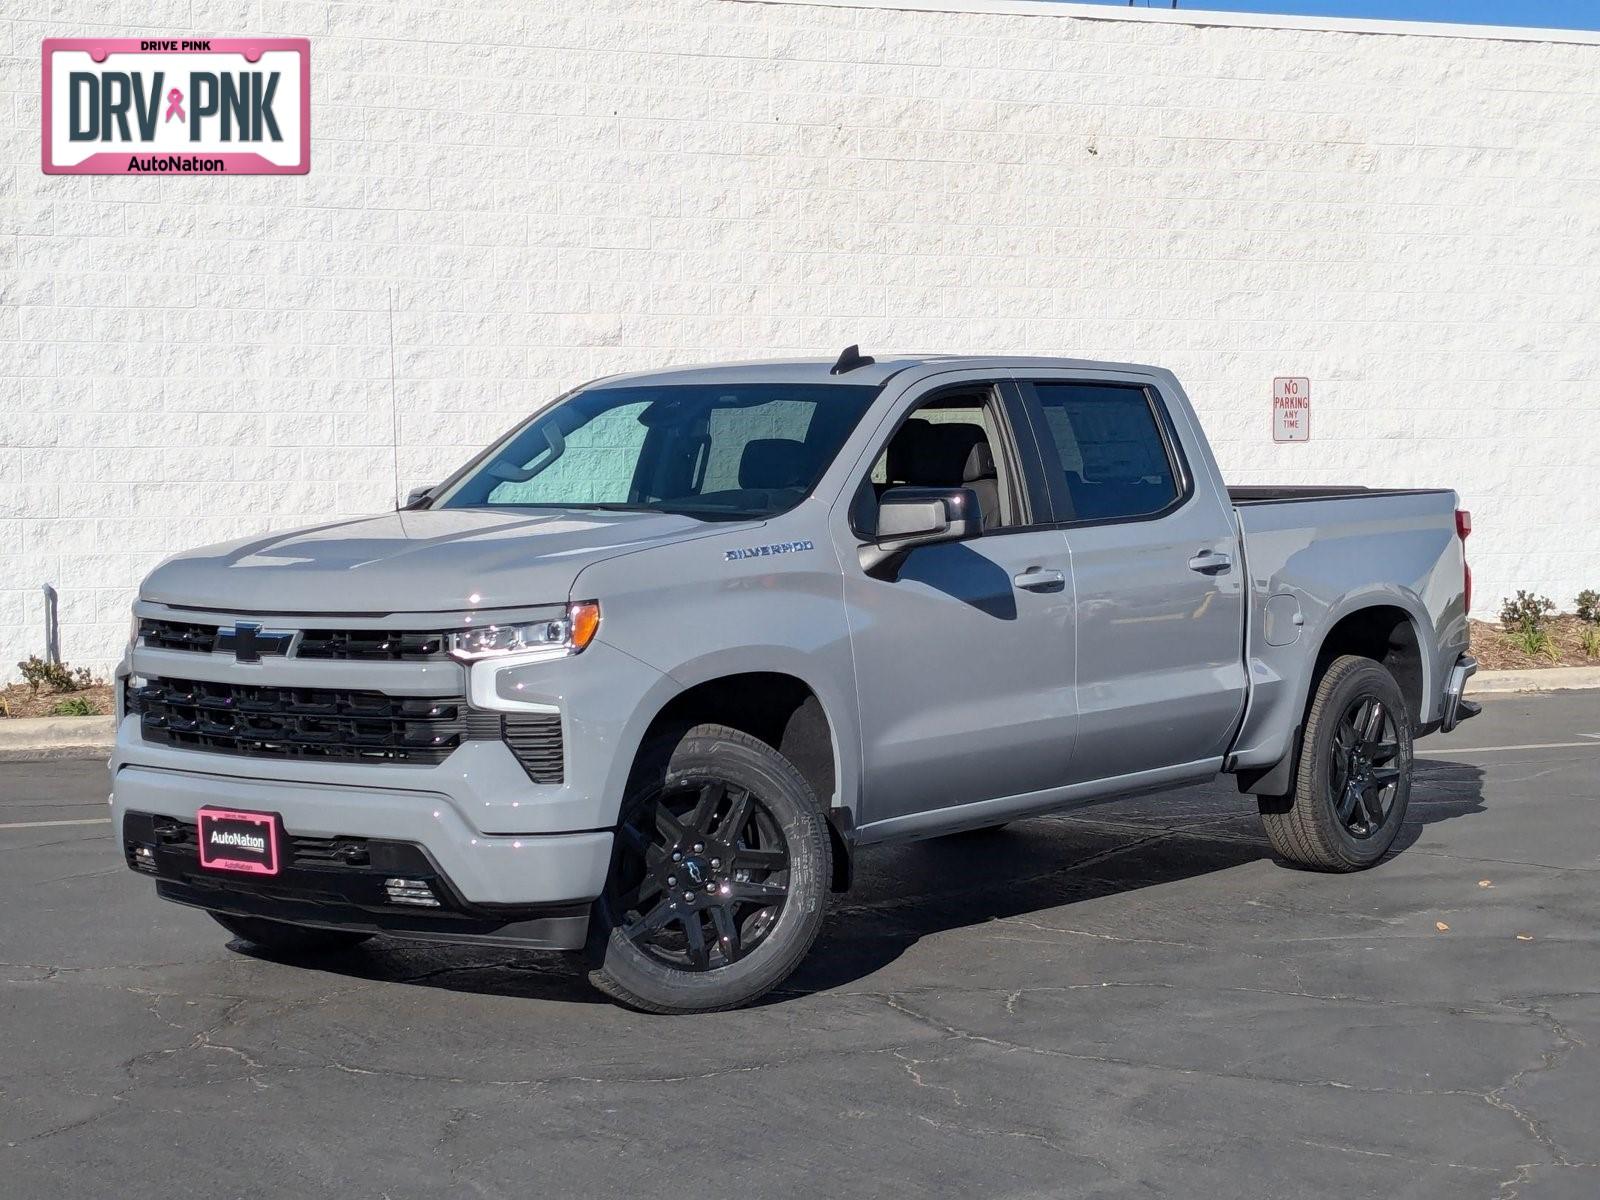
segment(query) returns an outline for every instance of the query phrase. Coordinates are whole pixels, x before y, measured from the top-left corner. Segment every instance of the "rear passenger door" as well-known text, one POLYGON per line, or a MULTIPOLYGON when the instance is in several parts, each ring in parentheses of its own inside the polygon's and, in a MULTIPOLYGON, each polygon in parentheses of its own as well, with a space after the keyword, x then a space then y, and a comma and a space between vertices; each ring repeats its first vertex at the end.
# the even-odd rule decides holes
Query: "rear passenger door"
POLYGON ((1075 591, 1077 739, 1071 767, 1072 782, 1094 781, 1194 763, 1199 773, 1224 753, 1245 696, 1242 644, 1243 569, 1231 507, 1222 502, 1209 478, 1195 478, 1167 403, 1156 387, 1140 381, 1041 374, 1020 381, 1047 472, 1056 521, 1069 550, 1075 591))

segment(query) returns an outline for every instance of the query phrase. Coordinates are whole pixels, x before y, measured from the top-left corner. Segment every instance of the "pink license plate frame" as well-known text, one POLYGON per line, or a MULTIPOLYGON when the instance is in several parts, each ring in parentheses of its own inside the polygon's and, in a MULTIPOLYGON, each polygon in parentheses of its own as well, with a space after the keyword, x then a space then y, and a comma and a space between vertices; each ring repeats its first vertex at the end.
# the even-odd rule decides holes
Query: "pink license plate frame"
POLYGON ((199 846, 199 864, 204 870, 258 876, 276 876, 281 868, 282 821, 276 813, 208 807, 201 807, 197 813, 197 838, 199 846), (258 850, 252 842, 258 837, 263 845, 258 850))
POLYGON ((202 159, 221 163, 220 170, 200 167, 171 167, 158 174, 240 174, 259 175, 308 174, 310 167, 310 41, 302 37, 272 37, 169 39, 92 37, 85 38, 53 37, 41 40, 42 130, 41 167, 44 174, 84 174, 107 175, 140 174, 129 167, 129 159, 143 156, 202 159), (301 56, 299 136, 300 153, 297 162, 279 164, 251 151, 210 151, 186 154, 135 147, 91 154, 79 163, 63 164, 54 162, 51 145, 54 56, 57 51, 86 51, 96 63, 103 63, 112 55, 136 57, 155 53, 178 54, 238 55, 247 63, 256 63, 266 51, 287 51, 301 56), (162 50, 145 49, 152 41, 161 41, 162 50))

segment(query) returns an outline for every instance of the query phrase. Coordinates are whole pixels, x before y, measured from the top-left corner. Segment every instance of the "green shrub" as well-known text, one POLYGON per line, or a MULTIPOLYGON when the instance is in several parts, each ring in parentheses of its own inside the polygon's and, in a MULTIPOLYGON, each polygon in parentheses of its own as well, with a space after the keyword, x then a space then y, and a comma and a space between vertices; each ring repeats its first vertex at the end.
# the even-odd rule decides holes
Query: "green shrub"
POLYGON ((1575 612, 1580 619, 1589 624, 1600 624, 1600 592, 1593 589, 1586 589, 1577 595, 1575 603, 1575 612))
POLYGON ((89 716, 96 715, 96 710, 89 700, 83 697, 73 697, 56 703, 50 710, 49 716, 89 716))
POLYGON ((1555 662, 1559 657, 1559 650, 1547 630, 1537 626, 1523 625, 1508 632, 1508 639, 1516 648, 1532 658, 1545 658, 1555 662))
POLYGON ((1584 626, 1580 633, 1580 646, 1587 658, 1600 658, 1600 623, 1591 623, 1584 626))
POLYGON ((53 692, 71 692, 90 687, 94 682, 91 671, 87 668, 73 669, 65 663, 50 663, 36 656, 31 656, 26 660, 17 663, 18 668, 31 691, 36 694, 42 686, 53 692))
POLYGON ((1519 589, 1514 599, 1508 599, 1503 602, 1501 613, 1501 625, 1508 631, 1538 631, 1543 629, 1546 618, 1555 611, 1555 604, 1547 597, 1536 595, 1519 589))

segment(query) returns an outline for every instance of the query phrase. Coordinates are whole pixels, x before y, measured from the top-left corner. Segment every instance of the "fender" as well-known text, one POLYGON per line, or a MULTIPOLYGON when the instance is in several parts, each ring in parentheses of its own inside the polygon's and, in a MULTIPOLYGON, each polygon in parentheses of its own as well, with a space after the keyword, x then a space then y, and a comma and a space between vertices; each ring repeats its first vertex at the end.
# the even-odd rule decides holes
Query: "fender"
POLYGON ((788 675, 803 684, 817 697, 829 730, 835 786, 834 795, 828 799, 830 809, 844 809, 852 826, 860 775, 860 753, 854 695, 840 690, 828 674, 819 670, 815 657, 786 646, 768 644, 725 648, 687 660, 667 670, 657 682, 637 703, 620 740, 607 781, 606 793, 620 804, 632 766, 654 721, 673 700, 697 686, 733 676, 761 673, 788 675))
POLYGON ((1223 769, 1238 774, 1240 789, 1265 794, 1292 778, 1294 752, 1316 675, 1316 668, 1330 632, 1344 619, 1363 610, 1381 607, 1400 609, 1407 616, 1418 645, 1421 670, 1421 704, 1414 718, 1420 726, 1426 724, 1440 674, 1435 657, 1435 626, 1420 597, 1410 588, 1390 583, 1371 583, 1349 591, 1325 608, 1301 638, 1287 646, 1269 647, 1260 636, 1259 596, 1254 594, 1247 649, 1250 693, 1241 727, 1223 769))

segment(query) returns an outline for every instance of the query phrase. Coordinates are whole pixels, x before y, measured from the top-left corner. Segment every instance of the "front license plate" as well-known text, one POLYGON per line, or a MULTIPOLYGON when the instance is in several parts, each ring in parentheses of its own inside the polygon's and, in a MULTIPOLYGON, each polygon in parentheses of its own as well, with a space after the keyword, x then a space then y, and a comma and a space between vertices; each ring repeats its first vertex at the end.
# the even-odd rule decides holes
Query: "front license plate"
POLYGON ((280 820, 277 814, 206 807, 198 810, 197 817, 200 867, 208 870, 270 876, 279 873, 280 820))

